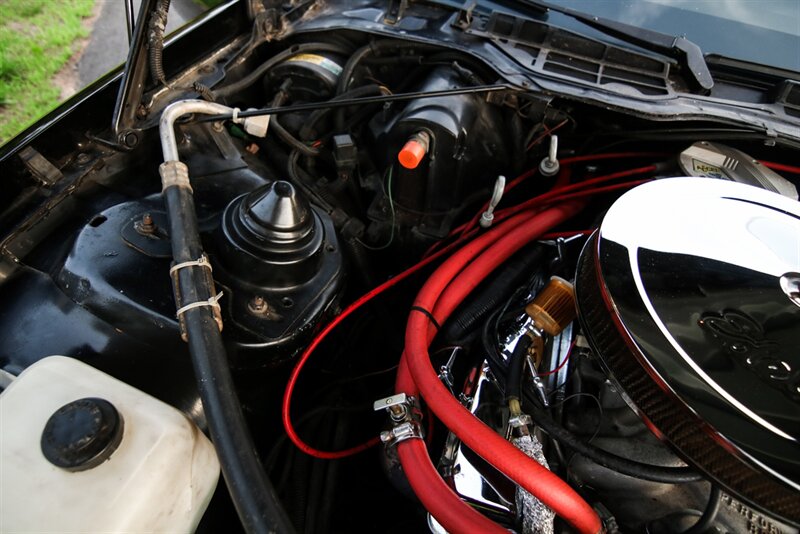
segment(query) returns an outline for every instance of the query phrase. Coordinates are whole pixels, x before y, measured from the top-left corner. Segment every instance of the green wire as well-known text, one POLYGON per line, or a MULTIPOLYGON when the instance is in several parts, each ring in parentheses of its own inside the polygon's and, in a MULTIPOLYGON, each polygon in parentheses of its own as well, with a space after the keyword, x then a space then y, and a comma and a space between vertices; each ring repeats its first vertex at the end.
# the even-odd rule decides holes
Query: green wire
POLYGON ((385 244, 376 247, 368 245, 359 239, 357 240, 361 245, 370 250, 377 251, 387 249, 392 243, 394 238, 395 232, 396 213, 393 201, 392 190, 393 166, 390 165, 387 170, 386 175, 387 177, 384 192, 388 197, 391 214, 391 225, 390 236, 388 240, 385 244))

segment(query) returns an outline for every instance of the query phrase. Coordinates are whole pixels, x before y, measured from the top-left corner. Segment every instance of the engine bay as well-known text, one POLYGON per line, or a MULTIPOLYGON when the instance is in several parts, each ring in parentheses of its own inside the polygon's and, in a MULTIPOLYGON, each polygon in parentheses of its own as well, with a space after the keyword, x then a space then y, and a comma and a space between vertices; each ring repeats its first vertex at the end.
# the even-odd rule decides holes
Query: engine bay
MULTIPOLYGON (((255 44, 245 35, 162 84, 151 79, 151 108, 141 112, 148 125, 129 151, 91 141, 42 165, 33 153, 14 161, 13 194, 0 207, 4 236, 0 284, 0 361, 9 393, 38 361, 57 355, 79 360, 180 411, 217 446, 223 477, 185 526, 203 532, 292 528, 298 532, 729 532, 792 533, 800 526, 800 365, 795 348, 800 330, 800 221, 798 148, 725 122, 687 117, 654 120, 628 111, 511 84, 514 77, 463 46, 349 30, 319 31, 313 27, 255 44), (224 445, 255 458, 242 473, 262 470, 269 484, 257 491, 219 452, 224 445), (209 405, 222 372, 230 374, 234 411, 209 405), (251 511, 239 496, 260 491, 279 508, 251 511), (75 181, 61 191, 41 177, 52 168, 75 181), (219 435, 215 426, 241 418, 247 423, 241 434, 219 435), (227 359, 210 357, 207 369, 192 358, 211 347, 227 359), (210 68, 224 54, 225 70, 210 68)), ((470 34, 475 49, 486 45, 477 29, 470 34)))

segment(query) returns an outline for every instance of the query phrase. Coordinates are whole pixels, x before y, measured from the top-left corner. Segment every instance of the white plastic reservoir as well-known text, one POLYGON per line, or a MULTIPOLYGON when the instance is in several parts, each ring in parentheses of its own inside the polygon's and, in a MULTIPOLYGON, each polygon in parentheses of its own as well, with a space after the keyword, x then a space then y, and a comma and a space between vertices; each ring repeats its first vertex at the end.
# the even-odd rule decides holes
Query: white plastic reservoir
POLYGON ((219 477, 219 466, 213 446, 197 427, 178 410, 75 359, 53 356, 44 359, 26 369, 0 396, 0 531, 8 532, 193 532, 211 499, 219 477))

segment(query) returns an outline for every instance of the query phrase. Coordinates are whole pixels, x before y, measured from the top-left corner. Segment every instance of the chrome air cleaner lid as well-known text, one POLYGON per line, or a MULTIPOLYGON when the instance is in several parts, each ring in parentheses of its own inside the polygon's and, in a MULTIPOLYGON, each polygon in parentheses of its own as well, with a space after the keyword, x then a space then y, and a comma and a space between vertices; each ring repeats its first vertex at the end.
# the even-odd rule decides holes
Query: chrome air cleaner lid
POLYGON ((742 184, 705 179, 679 178, 654 181, 631 190, 614 203, 580 257, 576 287, 581 319, 590 340, 638 412, 658 435, 672 443, 685 459, 743 501, 796 525, 800 523, 800 203, 773 193, 742 184))

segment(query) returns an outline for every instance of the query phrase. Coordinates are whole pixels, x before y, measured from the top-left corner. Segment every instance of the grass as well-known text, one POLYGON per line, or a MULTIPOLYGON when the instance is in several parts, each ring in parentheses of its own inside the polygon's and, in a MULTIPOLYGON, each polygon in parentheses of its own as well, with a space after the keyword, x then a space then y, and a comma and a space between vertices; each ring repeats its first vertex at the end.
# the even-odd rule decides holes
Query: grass
POLYGON ((56 106, 60 98, 60 90, 53 82, 54 76, 68 61, 77 50, 81 38, 88 37, 89 31, 82 23, 82 19, 91 15, 95 0, 0 0, 0 145, 56 106))
POLYGON ((215 7, 223 2, 225 0, 194 0, 194 2, 204 9, 209 9, 215 7))

